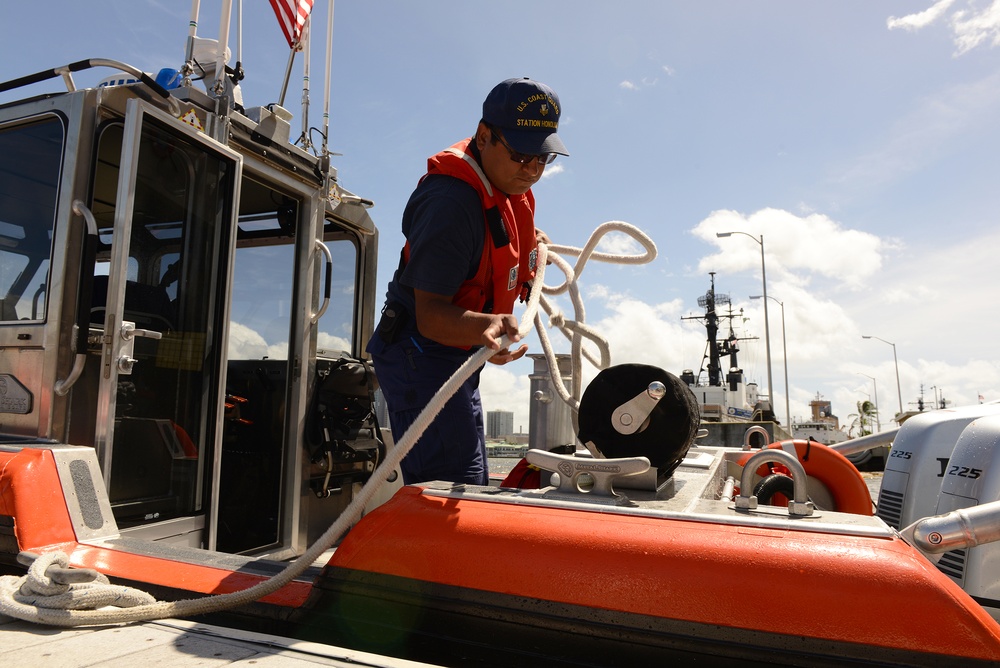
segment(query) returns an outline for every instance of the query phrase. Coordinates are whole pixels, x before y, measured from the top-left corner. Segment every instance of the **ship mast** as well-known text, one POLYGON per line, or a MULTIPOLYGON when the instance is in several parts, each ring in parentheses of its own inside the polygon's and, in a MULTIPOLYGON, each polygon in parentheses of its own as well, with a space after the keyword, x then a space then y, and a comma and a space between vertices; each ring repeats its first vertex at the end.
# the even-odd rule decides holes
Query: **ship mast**
POLYGON ((722 386, 722 378, 721 357, 727 354, 730 358, 729 369, 738 368, 737 352, 739 352, 738 341, 732 326, 732 321, 735 315, 732 311, 731 302, 729 295, 716 293, 714 282, 715 272, 709 272, 711 279, 710 289, 702 296, 698 298, 698 306, 705 308, 705 314, 701 316, 693 316, 681 317, 685 320, 698 320, 703 321, 707 334, 706 352, 703 358, 702 367, 699 371, 699 380, 702 371, 706 371, 705 360, 707 358, 708 386, 722 386), (729 319, 729 335, 723 342, 717 342, 720 317, 716 310, 716 305, 729 305, 729 313, 720 316, 729 319))

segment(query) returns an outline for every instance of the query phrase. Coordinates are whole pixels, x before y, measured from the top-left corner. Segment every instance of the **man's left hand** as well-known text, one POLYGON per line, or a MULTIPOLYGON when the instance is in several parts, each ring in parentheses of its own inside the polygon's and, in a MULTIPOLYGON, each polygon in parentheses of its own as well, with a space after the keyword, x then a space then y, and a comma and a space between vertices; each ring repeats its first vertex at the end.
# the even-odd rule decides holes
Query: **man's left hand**
POLYGON ((494 364, 503 365, 521 358, 527 351, 528 347, 525 343, 513 352, 506 348, 502 349, 489 358, 488 361, 494 364))

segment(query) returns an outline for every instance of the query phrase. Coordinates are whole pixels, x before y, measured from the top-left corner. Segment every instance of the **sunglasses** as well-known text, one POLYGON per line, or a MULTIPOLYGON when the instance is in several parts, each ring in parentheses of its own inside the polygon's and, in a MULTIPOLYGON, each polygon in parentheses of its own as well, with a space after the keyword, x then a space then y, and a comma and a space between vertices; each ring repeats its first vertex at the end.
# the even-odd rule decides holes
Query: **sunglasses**
POLYGON ((524 165, 528 164, 536 159, 540 165, 547 165, 552 163, 556 158, 558 154, 554 153, 532 154, 526 154, 514 150, 510 146, 499 132, 495 128, 487 126, 493 138, 500 141, 509 153, 510 159, 515 162, 524 165))

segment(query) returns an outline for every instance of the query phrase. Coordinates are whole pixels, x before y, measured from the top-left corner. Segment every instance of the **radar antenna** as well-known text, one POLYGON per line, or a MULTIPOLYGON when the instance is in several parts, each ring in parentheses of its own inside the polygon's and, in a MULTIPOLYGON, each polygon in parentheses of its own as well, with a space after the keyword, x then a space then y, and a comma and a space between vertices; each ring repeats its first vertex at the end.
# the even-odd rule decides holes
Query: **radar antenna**
POLYGON ((706 352, 703 357, 702 364, 697 381, 700 381, 701 373, 706 370, 705 362, 707 358, 708 383, 711 386, 722 386, 721 356, 729 355, 730 359, 729 369, 738 368, 737 353, 739 352, 738 341, 733 329, 732 322, 736 315, 732 312, 731 300, 728 294, 716 293, 714 281, 715 272, 709 272, 711 279, 710 289, 702 296, 698 297, 698 305, 706 310, 704 316, 690 316, 682 317, 683 320, 696 320, 703 321, 707 332, 706 352), (728 313, 720 316, 729 320, 729 336, 722 342, 717 341, 720 317, 716 310, 717 305, 729 305, 728 313))

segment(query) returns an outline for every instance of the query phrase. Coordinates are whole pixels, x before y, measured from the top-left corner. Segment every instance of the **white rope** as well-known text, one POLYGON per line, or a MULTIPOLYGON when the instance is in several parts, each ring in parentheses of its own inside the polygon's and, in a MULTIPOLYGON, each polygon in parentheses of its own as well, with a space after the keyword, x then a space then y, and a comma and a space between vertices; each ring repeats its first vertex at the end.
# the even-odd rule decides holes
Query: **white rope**
POLYGON ((582 395, 582 360, 586 359, 599 370, 610 367, 610 351, 608 343, 596 330, 585 323, 585 310, 578 284, 579 279, 587 262, 593 260, 618 264, 642 264, 650 262, 656 257, 657 249, 651 238, 633 225, 622 221, 609 221, 597 227, 583 248, 555 245, 550 245, 548 249, 553 265, 560 269, 565 276, 564 282, 557 286, 542 286, 542 292, 546 295, 556 295, 568 292, 573 305, 574 319, 568 319, 546 298, 542 296, 541 307, 549 316, 550 325, 561 332, 571 343, 571 376, 572 388, 567 389, 560 374, 550 340, 539 316, 535 315, 535 325, 549 367, 552 384, 558 395, 572 410, 574 431, 578 427, 577 423, 580 399, 582 395), (622 232, 642 245, 645 252, 637 254, 615 254, 595 251, 602 238, 613 232, 622 232), (585 338, 594 344, 598 350, 597 356, 582 346, 585 338), (579 258, 572 268, 558 253, 579 258))
MULTIPOLYGON (((25 577, 7 576, 0 578, 0 613, 23 620, 65 627, 147 621, 169 617, 185 617, 206 614, 246 604, 275 592, 299 576, 341 537, 359 517, 385 481, 385 476, 377 473, 395 469, 453 394, 495 351, 484 347, 471 356, 446 382, 391 451, 377 471, 363 486, 350 505, 315 543, 277 575, 245 590, 214 596, 170 602, 156 601, 149 595, 134 589, 107 584, 107 578, 99 574, 94 582, 54 586, 44 570, 54 563, 68 566, 68 557, 58 551, 38 557, 25 577)), ((540 304, 562 331, 573 341, 575 366, 573 395, 567 392, 558 372, 551 374, 559 395, 577 409, 579 404, 579 365, 582 337, 598 344, 602 368, 606 367, 610 360, 607 343, 584 323, 583 307, 576 282, 588 259, 628 264, 652 261, 656 253, 655 245, 646 235, 627 223, 615 221, 599 226, 584 249, 539 244, 536 275, 518 332, 523 339, 535 323, 551 370, 558 370, 553 350, 537 313, 540 304), (612 231, 623 231, 646 247, 645 255, 632 256, 593 252, 600 238, 612 231), (552 263, 564 272, 567 281, 556 288, 544 287, 544 277, 550 248, 579 257, 574 268, 553 252, 552 263), (576 319, 567 321, 542 294, 557 294, 568 289, 573 298, 576 319)), ((501 348, 511 345, 510 337, 504 335, 499 341, 501 348)))
POLYGON ((29 568, 27 575, 22 578, 7 576, 0 577, 0 589, 4 594, 0 599, 4 603, 3 610, 9 615, 24 618, 21 614, 15 615, 10 611, 15 610, 32 618, 38 618, 41 614, 39 609, 66 610, 94 609, 109 606, 124 608, 152 603, 156 600, 151 595, 133 588, 110 584, 106 576, 95 572, 95 581, 66 584, 56 583, 46 572, 53 565, 64 568, 69 566, 68 557, 59 551, 39 556, 29 568))

